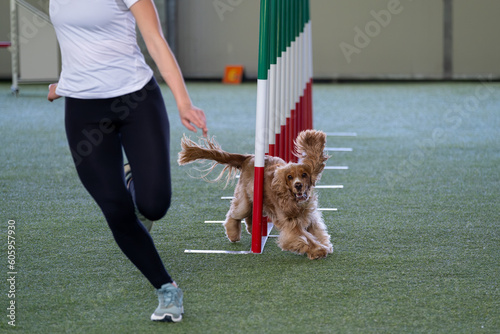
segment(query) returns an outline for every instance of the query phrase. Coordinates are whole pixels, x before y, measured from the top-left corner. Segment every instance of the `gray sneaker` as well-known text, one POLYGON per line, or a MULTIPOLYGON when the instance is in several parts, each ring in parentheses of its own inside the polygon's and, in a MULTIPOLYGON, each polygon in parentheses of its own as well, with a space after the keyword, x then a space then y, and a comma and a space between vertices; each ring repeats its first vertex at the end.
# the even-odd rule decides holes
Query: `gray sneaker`
MULTIPOLYGON (((144 225, 148 232, 150 232, 152 228, 153 224, 153 221, 149 220, 139 212, 139 211, 136 206, 135 209, 135 213, 140 222, 144 225)), ((131 169, 129 164, 128 163, 124 165, 124 170, 127 189, 131 188, 130 187, 130 183, 132 179, 132 174, 131 169)))
POLYGON ((155 311, 151 316, 151 320, 155 321, 174 322, 179 322, 182 320, 183 308, 183 294, 181 289, 177 287, 170 283, 164 284, 161 288, 156 291, 159 300, 159 304, 155 311))

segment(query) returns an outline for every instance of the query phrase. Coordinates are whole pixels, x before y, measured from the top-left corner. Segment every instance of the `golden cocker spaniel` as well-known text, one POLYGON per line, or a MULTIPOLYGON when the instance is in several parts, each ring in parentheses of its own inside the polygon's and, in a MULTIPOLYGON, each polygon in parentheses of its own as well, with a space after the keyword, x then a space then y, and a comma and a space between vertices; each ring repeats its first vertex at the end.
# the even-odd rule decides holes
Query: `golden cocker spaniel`
MULTIPOLYGON (((278 244, 281 249, 301 254, 306 253, 309 259, 323 258, 334 251, 320 212, 317 207, 319 201, 313 187, 320 178, 328 156, 324 154, 326 135, 323 131, 306 130, 299 133, 295 142, 296 149, 294 154, 300 159, 298 163, 287 163, 281 158, 269 156, 265 157, 263 197, 263 210, 270 220, 279 231, 278 244)), ((241 221, 245 219, 247 232, 252 234, 252 219, 254 179, 254 155, 236 154, 223 151, 215 140, 203 138, 203 144, 198 144, 184 136, 181 143, 182 150, 179 154, 178 161, 179 165, 183 165, 199 160, 212 160, 210 171, 219 164, 226 165, 216 180, 220 180, 226 172, 228 182, 240 169, 240 177, 234 192, 234 198, 228 211, 224 225, 228 239, 232 242, 240 241, 241 235, 241 221)))

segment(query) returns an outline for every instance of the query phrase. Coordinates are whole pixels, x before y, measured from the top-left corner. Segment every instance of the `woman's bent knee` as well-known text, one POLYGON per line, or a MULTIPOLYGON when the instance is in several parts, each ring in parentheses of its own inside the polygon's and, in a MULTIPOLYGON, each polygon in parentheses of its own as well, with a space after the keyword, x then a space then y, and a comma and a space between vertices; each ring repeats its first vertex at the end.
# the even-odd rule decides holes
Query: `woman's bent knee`
POLYGON ((170 206, 171 202, 171 195, 167 196, 162 196, 162 198, 156 198, 152 200, 145 203, 137 203, 137 207, 141 214, 151 221, 155 221, 159 220, 164 217, 168 210, 170 206))

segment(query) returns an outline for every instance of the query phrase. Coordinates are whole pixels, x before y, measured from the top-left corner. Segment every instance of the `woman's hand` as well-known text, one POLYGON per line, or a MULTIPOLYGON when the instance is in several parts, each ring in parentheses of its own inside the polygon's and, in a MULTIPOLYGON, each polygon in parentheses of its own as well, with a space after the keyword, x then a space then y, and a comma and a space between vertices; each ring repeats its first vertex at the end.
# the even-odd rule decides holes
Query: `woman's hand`
POLYGON ((208 133, 206 122, 206 117, 204 111, 192 105, 190 105, 185 107, 179 108, 179 113, 181 120, 182 124, 190 131, 197 132, 197 128, 201 129, 204 137, 207 137, 208 133))
POLYGON ((49 92, 47 97, 48 101, 52 102, 53 101, 56 99, 60 98, 62 96, 57 95, 55 91, 57 87, 57 83, 54 83, 49 85, 49 92))

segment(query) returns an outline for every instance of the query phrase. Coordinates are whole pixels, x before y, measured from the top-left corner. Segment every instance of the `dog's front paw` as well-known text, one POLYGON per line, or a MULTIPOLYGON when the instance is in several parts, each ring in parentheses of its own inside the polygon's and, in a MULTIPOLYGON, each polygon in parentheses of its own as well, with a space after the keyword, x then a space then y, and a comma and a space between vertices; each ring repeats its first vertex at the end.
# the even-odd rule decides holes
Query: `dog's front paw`
POLYGON ((226 230, 226 235, 230 242, 232 242, 232 243, 240 241, 241 237, 241 233, 228 233, 226 230))
POLYGON ((232 242, 236 242, 240 241, 241 237, 241 221, 233 218, 228 217, 224 224, 225 232, 228 239, 232 242))
POLYGON ((327 243, 325 246, 327 250, 328 255, 329 254, 333 253, 333 245, 331 243, 327 243))
POLYGON ((312 249, 306 252, 309 259, 313 260, 318 259, 325 258, 327 255, 328 254, 333 252, 333 248, 331 248, 331 250, 325 247, 317 247, 319 248, 312 249))

